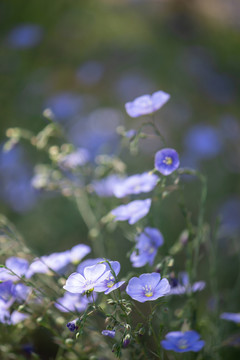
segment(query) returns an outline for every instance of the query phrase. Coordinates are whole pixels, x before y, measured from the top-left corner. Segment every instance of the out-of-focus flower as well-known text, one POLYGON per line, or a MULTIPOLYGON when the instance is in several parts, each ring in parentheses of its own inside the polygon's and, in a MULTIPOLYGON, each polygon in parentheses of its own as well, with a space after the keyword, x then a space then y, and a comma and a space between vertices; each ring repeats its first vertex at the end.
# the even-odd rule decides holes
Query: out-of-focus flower
POLYGON ((212 126, 203 124, 197 124, 188 130, 185 136, 184 141, 185 146, 189 153, 190 153, 197 158, 201 159, 205 159, 214 157, 218 155, 222 149, 223 146, 221 133, 218 129, 212 126))
POLYGON ((164 241, 163 237, 161 233, 158 229, 149 227, 146 227, 142 233, 136 237, 136 241, 137 241, 136 247, 137 251, 135 251, 131 254, 130 259, 132 263, 133 267, 141 267, 147 264, 153 265, 154 260, 157 253, 158 247, 162 246, 164 241))
POLYGON ((6 260, 5 264, 8 269, 2 268, 0 270, 0 281, 5 281, 9 280, 14 281, 18 281, 19 277, 26 276, 27 272, 29 268, 29 263, 27 260, 17 257, 11 257, 6 260))
POLYGON ((13 289, 12 293, 15 299, 19 302, 25 301, 30 294, 31 292, 31 288, 21 283, 17 283, 13 288, 13 289))
POLYGON ((239 196, 235 196, 229 198, 223 203, 218 212, 219 217, 220 215, 221 222, 220 229, 219 233, 223 236, 232 236, 240 232, 240 224, 239 220, 240 216, 240 200, 239 196))
POLYGON ((110 197, 114 195, 114 190, 117 185, 123 183, 121 182, 125 180, 117 175, 109 175, 109 176, 100 180, 95 180, 92 184, 94 190, 97 194, 98 196, 103 197, 110 197))
POLYGON ((36 46, 40 41, 42 37, 43 33, 43 29, 38 25, 34 24, 23 24, 16 27, 11 30, 7 37, 7 42, 12 48, 16 48, 20 49, 29 48, 36 46))
POLYGON ((152 191, 156 185, 158 180, 158 176, 154 174, 148 173, 146 171, 146 173, 134 175, 129 177, 122 181, 116 184, 115 185, 113 189, 114 194, 117 198, 121 198, 128 195, 133 194, 146 193, 152 191))
POLYGON ((75 151, 67 155, 66 155, 59 160, 59 164, 62 168, 67 170, 70 169, 75 169, 76 167, 83 166, 89 161, 90 157, 90 155, 87 149, 81 148, 80 148, 75 151))
POLYGON ((126 103, 125 106, 127 112, 129 116, 134 118, 142 115, 151 114, 156 111, 160 109, 170 98, 170 95, 162 91, 158 91, 150 95, 144 95, 137 98, 134 101, 126 103))
POLYGON ((115 330, 103 330, 102 333, 102 335, 107 336, 113 338, 114 338, 116 333, 115 330))
POLYGON ((10 280, 6 281, 4 281, 0 283, 0 299, 2 300, 6 303, 8 303, 11 299, 13 295, 14 283, 10 280))
POLYGON ((26 277, 31 277, 35 273, 43 273, 47 274, 52 272, 50 271, 52 270, 59 273, 63 273, 67 265, 70 263, 76 264, 91 251, 90 247, 84 244, 80 244, 75 246, 70 250, 63 252, 54 253, 47 256, 43 256, 34 260, 32 264, 30 265, 29 270, 26 277))
POLYGON ((68 118, 74 117, 76 115, 81 111, 83 106, 83 102, 82 98, 78 94, 70 92, 61 92, 49 98, 46 102, 44 108, 47 108, 51 110, 56 120, 62 121, 68 118))
POLYGON ((185 272, 180 272, 177 279, 173 277, 172 277, 170 282, 171 286, 171 289, 168 295, 179 295, 187 293, 201 291, 205 288, 206 284, 204 281, 200 281, 193 283, 192 287, 189 281, 189 277, 187 273, 185 272))
POLYGON ((159 298, 168 294, 170 290, 170 286, 168 280, 165 278, 161 280, 161 277, 159 273, 150 273, 146 274, 142 274, 139 278, 135 277, 131 278, 127 287, 126 291, 130 297, 140 302, 151 301, 155 300, 159 298))
POLYGON ((106 290, 106 286, 104 282, 110 275, 112 271, 106 271, 106 266, 103 264, 98 264, 91 266, 84 268, 83 276, 79 273, 74 273, 69 276, 64 287, 64 289, 72 293, 82 293, 86 291, 90 291, 103 292, 106 290))
POLYGON ((204 347, 205 343, 203 340, 200 340, 200 335, 195 331, 189 331, 183 332, 179 331, 169 332, 166 336, 166 340, 161 341, 161 344, 164 349, 169 350, 173 350, 173 351, 181 353, 190 351, 197 352, 201 350, 204 347))
POLYGON ((130 225, 134 224, 143 217, 147 215, 150 209, 151 205, 151 199, 146 199, 144 200, 137 200, 133 201, 126 205, 122 205, 118 207, 111 211, 111 214, 115 216, 114 222, 115 221, 123 221, 128 220, 128 221, 130 225))
POLYGON ((104 67, 100 62, 96 61, 88 61, 80 66, 77 72, 76 76, 79 81, 84 84, 88 86, 90 86, 94 85, 100 81, 103 75, 104 69, 104 67))
POLYGON ((221 319, 232 321, 238 324, 240 324, 240 313, 229 313, 225 312, 227 313, 222 313, 220 316, 221 319))
POLYGON ((11 315, 10 320, 10 324, 14 325, 19 323, 20 322, 24 321, 25 319, 29 318, 29 314, 24 314, 17 311, 13 311, 13 313, 11 315))
POLYGON ((176 170, 179 166, 180 165, 178 153, 173 149, 169 148, 164 148, 156 153, 155 156, 155 168, 162 174, 166 176, 169 175, 176 170))
POLYGON ((128 334, 124 337, 123 342, 123 348, 126 348, 130 343, 131 339, 131 335, 129 334, 128 334))
POLYGON ((62 312, 75 312, 73 311, 81 312, 85 310, 90 302, 91 302, 91 298, 87 298, 87 296, 83 296, 79 294, 75 294, 67 292, 66 292, 63 297, 57 299, 57 301, 54 306, 62 312))

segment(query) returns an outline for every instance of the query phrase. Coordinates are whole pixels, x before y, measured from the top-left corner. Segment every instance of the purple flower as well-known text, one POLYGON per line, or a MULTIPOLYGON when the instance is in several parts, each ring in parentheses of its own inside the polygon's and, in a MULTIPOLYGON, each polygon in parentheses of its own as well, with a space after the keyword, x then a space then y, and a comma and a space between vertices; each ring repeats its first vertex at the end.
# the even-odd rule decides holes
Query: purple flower
POLYGON ((130 225, 134 224, 143 217, 148 214, 151 204, 151 199, 147 199, 143 200, 137 200, 133 201, 126 205, 122 205, 118 207, 111 211, 112 215, 116 216, 115 217, 114 221, 123 221, 128 220, 128 221, 130 225))
POLYGON ((32 264, 30 265, 29 270, 27 276, 30 277, 35 273, 51 274, 51 270, 59 273, 63 273, 69 263, 76 264, 91 251, 90 247, 84 244, 80 244, 75 246, 70 250, 63 252, 54 253, 46 256, 43 256, 39 258, 34 260, 32 264))
POLYGON ((88 150, 83 148, 78 148, 77 150, 67 155, 66 155, 59 160, 59 163, 62 168, 67 170, 70 169, 74 169, 77 167, 85 165, 89 160, 90 159, 90 155, 88 150))
POLYGON ((75 311, 80 312, 84 311, 87 307, 90 301, 86 296, 82 296, 79 294, 75 294, 67 292, 66 292, 63 297, 57 299, 57 303, 55 303, 55 307, 62 312, 73 312, 75 311))
POLYGON ((19 302, 25 301, 30 294, 31 292, 31 288, 21 283, 19 283, 15 285, 13 289, 13 295, 15 299, 19 302))
POLYGON ((94 259, 88 259, 80 263, 77 268, 77 272, 81 274, 82 275, 84 275, 84 271, 85 267, 87 267, 98 264, 104 261, 104 258, 98 258, 94 259))
POLYGON ((158 180, 158 176, 150 173, 144 172, 146 173, 134 175, 127 178, 118 183, 114 185, 113 191, 114 195, 118 198, 121 198, 128 195, 133 194, 146 193, 152 191, 156 185, 158 180))
POLYGON ((112 271, 106 271, 106 266, 103 264, 98 264, 87 267, 85 267, 82 275, 76 272, 70 275, 66 282, 64 289, 72 293, 82 293, 86 291, 90 291, 103 292, 106 290, 106 286, 104 282, 110 275, 112 271))
POLYGON ((165 278, 161 280, 161 277, 159 273, 149 273, 147 274, 142 274, 139 278, 135 277, 131 278, 127 287, 126 291, 130 297, 140 302, 150 301, 155 300, 167 294, 170 290, 170 286, 168 280, 165 278))
POLYGON ((0 299, 6 302, 10 301, 13 295, 14 284, 13 283, 11 280, 9 280, 0 283, 0 299))
POLYGON ((138 117, 142 115, 151 114, 156 111, 160 109, 169 99, 170 95, 162 91, 158 91, 150 95, 144 95, 137 98, 134 101, 126 103, 125 106, 126 111, 130 117, 134 117, 132 118, 138 117))
POLYGON ((188 275, 186 272, 180 272, 178 278, 178 280, 174 278, 171 279, 171 289, 168 295, 181 295, 185 293, 187 293, 201 291, 205 288, 206 284, 204 281, 200 281, 196 282, 191 286, 188 275))
POLYGON ((4 268, 0 269, 0 281, 5 281, 9 280, 14 281, 18 281, 19 279, 19 277, 26 276, 29 266, 29 264, 27 260, 17 257, 11 257, 6 260, 6 267, 10 269, 8 270, 4 268), (16 275, 15 275, 10 271, 11 269, 16 275))
POLYGON ((158 247, 162 246, 164 241, 163 237, 161 233, 158 229, 149 227, 146 227, 142 233, 136 237, 136 241, 137 241, 136 247, 137 251, 135 251, 131 254, 130 259, 132 263, 133 267, 141 267, 147 264, 148 262, 151 266, 153 264, 155 257, 157 253, 158 247))
POLYGON ((29 315, 28 314, 24 314, 17 311, 13 311, 13 313, 11 315, 10 320, 10 324, 14 325, 19 323, 20 322, 24 321, 25 319, 29 318, 29 315))
POLYGON ((102 335, 107 336, 113 338, 115 337, 115 332, 116 334, 115 330, 103 330, 102 333, 102 335))
POLYGON ((20 49, 29 48, 33 47, 39 43, 42 37, 43 31, 41 27, 35 24, 22 24, 12 29, 7 38, 8 44, 13 48, 18 48, 20 49))
POLYGON ((173 149, 169 148, 164 148, 156 153, 155 156, 155 168, 162 174, 166 176, 169 175, 178 168, 180 164, 179 159, 178 153, 173 149))
POLYGON ((72 321, 67 323, 67 326, 70 331, 73 332, 78 329, 78 324, 79 320, 78 318, 72 321))
POLYGON ((221 319, 232 321, 238 324, 240 324, 240 313, 222 313, 220 316, 221 319))
POLYGON ((81 65, 81 67, 77 70, 77 74, 76 75, 78 80, 82 83, 89 86, 94 85, 100 81, 102 77, 104 70, 104 66, 100 62, 92 60, 85 63, 81 65))
POLYGON ((200 335, 195 331, 188 331, 184 332, 177 331, 173 332, 169 332, 166 336, 166 340, 161 341, 161 344, 164 349, 169 350, 173 350, 173 351, 181 353, 191 351, 197 352, 201 350, 204 347, 205 343, 204 341, 200 340, 200 335))
POLYGON ((115 290, 121 286, 126 282, 124 281, 117 282, 115 277, 114 275, 115 273, 116 277, 119 273, 120 271, 120 263, 117 261, 109 261, 109 262, 111 266, 111 269, 107 262, 106 264, 106 270, 110 270, 112 269, 114 273, 114 274, 110 271, 110 272, 109 276, 105 279, 103 284, 105 285, 106 289, 107 290, 103 293, 106 294, 106 295, 115 290))
POLYGON ((109 175, 109 176, 100 180, 94 181, 92 184, 94 190, 97 194, 98 196, 103 197, 110 197, 114 195, 114 190, 117 185, 123 183, 121 182, 125 180, 117 175, 109 175))
POLYGON ((83 105, 83 98, 76 93, 68 92, 61 92, 50 97, 46 103, 44 107, 45 108, 50 108, 53 113, 56 119, 60 121, 63 121, 69 118, 76 116, 82 109, 83 105))

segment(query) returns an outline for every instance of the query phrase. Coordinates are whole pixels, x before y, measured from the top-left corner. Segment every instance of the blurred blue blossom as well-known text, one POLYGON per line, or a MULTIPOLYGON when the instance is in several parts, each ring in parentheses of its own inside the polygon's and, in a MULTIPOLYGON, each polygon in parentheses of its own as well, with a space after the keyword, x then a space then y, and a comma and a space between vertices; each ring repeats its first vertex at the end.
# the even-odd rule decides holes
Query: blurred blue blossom
POLYGON ((106 266, 103 264, 98 264, 90 266, 84 268, 83 275, 79 273, 74 273, 69 276, 64 287, 63 288, 68 291, 72 293, 83 293, 89 291, 104 292, 106 289, 104 282, 111 274, 111 271, 106 271, 106 266))
POLYGON ((30 166, 27 162, 24 152, 20 146, 16 146, 9 151, 4 153, 2 146, 0 146, 0 196, 14 211, 21 212, 27 211, 31 209, 35 203, 37 199, 37 195, 31 184, 32 172, 30 166))
POLYGON ((181 353, 191 351, 197 352, 199 351, 204 347, 205 343, 203 340, 200 340, 200 335, 195 331, 190 331, 182 332, 178 331, 170 332, 166 335, 166 340, 162 340, 161 343, 162 347, 167 350, 170 350, 181 353))
POLYGON ((30 48, 35 46, 41 41, 43 34, 43 30, 41 26, 34 24, 21 24, 23 25, 19 25, 11 30, 7 36, 7 42, 12 48, 16 48, 21 49, 30 48))
POLYGON ((166 176, 171 174, 173 172, 178 168, 180 163, 178 154, 174 149, 168 148, 164 148, 156 153, 155 156, 155 168, 162 174, 166 176))
POLYGON ((18 281, 19 277, 26 276, 27 272, 29 268, 29 263, 27 260, 17 257, 11 257, 6 260, 5 264, 8 269, 2 268, 0 270, 0 281, 7 281, 9 280, 14 281, 18 281))
POLYGON ((150 273, 146 274, 142 274, 139 278, 135 277, 131 278, 126 289, 127 294, 132 298, 140 302, 151 301, 155 300, 162 296, 167 295, 170 290, 170 286, 168 280, 164 278, 161 281, 161 277, 159 273, 150 273))
POLYGON ((103 330, 102 333, 102 335, 107 336, 113 338, 114 338, 116 333, 115 330, 103 330))
POLYGON ((130 117, 134 117, 132 118, 138 117, 144 115, 151 114, 156 111, 160 109, 170 98, 170 95, 162 91, 158 91, 150 95, 144 95, 137 98, 133 101, 125 104, 126 111, 130 117))
POLYGON ((201 291, 205 288, 206 284, 204 281, 200 281, 193 283, 193 285, 190 284, 189 279, 187 272, 180 272, 177 280, 175 277, 171 277, 170 284, 171 284, 171 288, 169 294, 167 295, 179 295, 187 293, 201 291))
POLYGON ((124 179, 123 178, 118 176, 119 175, 112 174, 114 175, 109 175, 108 177, 98 180, 96 180, 92 182, 92 186, 97 195, 101 197, 110 197, 114 195, 114 190, 117 185, 122 183, 124 179))
POLYGON ((71 263, 76 264, 91 251, 90 247, 84 244, 80 244, 75 246, 71 249, 63 252, 53 253, 52 254, 43 256, 34 260, 30 266, 28 272, 27 276, 30 277, 36 273, 40 273, 51 274, 51 270, 61 274, 65 272, 67 265, 71 263))
POLYGON ((83 100, 81 96, 76 93, 70 92, 61 92, 50 97, 46 102, 44 106, 44 108, 49 108, 53 113, 56 120, 62 121, 75 116, 82 110, 83 106, 83 100))
POLYGON ((240 324, 240 313, 222 313, 220 316, 221 319, 232 321, 238 324, 240 324))
POLYGON ((135 251, 131 254, 130 258, 133 267, 141 267, 149 263, 149 265, 153 265, 154 260, 157 253, 158 248, 163 245, 164 240, 162 235, 160 231, 156 228, 146 227, 142 233, 136 237, 136 243, 137 241, 136 247, 137 251, 135 251))
POLYGON ((57 299, 57 302, 54 304, 56 308, 62 312, 73 312, 77 311, 78 312, 82 312, 86 309, 88 305, 92 300, 86 296, 83 296, 79 294, 75 294, 67 292, 66 292, 63 297, 57 299))
POLYGON ((77 71, 76 76, 79 81, 85 85, 90 86, 97 84, 101 79, 103 75, 104 71, 104 67, 103 64, 97 61, 89 61, 81 65, 77 71))
POLYGON ((226 200, 220 207, 218 211, 218 215, 220 216, 220 222, 221 220, 220 227, 221 229, 220 234, 223 236, 231 236, 239 232, 240 230, 240 221, 239 223, 240 215, 240 198, 237 196, 233 197, 231 197, 226 200))
POLYGON ((222 141, 222 137, 220 131, 216 128, 210 125, 201 124, 197 124, 188 130, 186 134, 184 139, 184 143, 185 147, 191 154, 200 159, 206 159, 214 157, 218 155, 222 149, 223 144, 222 141))
POLYGON ((131 176, 115 184, 113 191, 114 195, 118 198, 120 198, 124 197, 128 195, 135 194, 146 193, 152 191, 156 185, 159 179, 157 175, 145 172, 146 173, 131 176))
POLYGON ((150 209, 151 205, 151 199, 146 199, 144 200, 136 200, 131 202, 126 205, 122 205, 118 207, 111 211, 111 214, 115 216, 114 222, 115 221, 123 221, 128 220, 128 221, 130 225, 134 224, 143 217, 147 215, 150 209))

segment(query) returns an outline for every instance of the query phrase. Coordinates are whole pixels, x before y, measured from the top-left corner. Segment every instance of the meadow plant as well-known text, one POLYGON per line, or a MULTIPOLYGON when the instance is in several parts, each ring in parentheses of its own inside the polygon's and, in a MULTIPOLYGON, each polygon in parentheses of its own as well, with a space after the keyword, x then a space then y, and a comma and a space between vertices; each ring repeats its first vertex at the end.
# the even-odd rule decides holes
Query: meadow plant
MULTIPOLYGON (((210 336, 211 328, 220 319, 219 304, 215 306, 215 315, 210 326, 205 317, 198 310, 199 294, 207 285, 198 279, 199 263, 201 259, 201 247, 209 236, 209 228, 204 219, 204 213, 207 191, 205 176, 198 171, 188 168, 181 168, 181 160, 176 150, 168 147, 161 131, 161 124, 157 124, 155 113, 169 100, 170 95, 162 91, 158 91, 151 95, 144 95, 125 105, 129 117, 144 117, 137 130, 117 129, 127 144, 135 147, 149 135, 142 130, 149 125, 161 144, 151 164, 142 173, 127 176, 126 165, 120 158, 103 154, 92 160, 88 150, 64 142, 64 132, 59 123, 55 121, 54 108, 43 111, 48 122, 44 129, 37 134, 18 128, 7 129, 8 140, 5 145, 5 151, 9 151, 21 141, 26 140, 36 149, 48 155, 49 163, 36 165, 32 185, 38 190, 58 193, 74 202, 88 230, 88 243, 76 245, 61 252, 37 256, 26 246, 21 236, 12 224, 2 215, 0 219, 1 232, 0 236, 2 265, 0 271, 0 319, 2 332, 12 332, 13 343, 7 342, 7 335, 4 339, 11 359, 25 359, 25 344, 30 343, 28 350, 29 358, 40 359, 40 355, 34 344, 32 332, 37 327, 46 328, 50 343, 56 344, 55 359, 144 359, 187 359, 177 353, 190 352, 188 359, 220 359, 221 335, 218 331, 210 336), (173 246, 169 246, 169 239, 164 237, 154 214, 158 212, 158 204, 164 208, 164 200, 174 192, 180 196, 177 204, 183 216, 183 233, 173 246), (197 219, 193 219, 184 199, 184 190, 189 184, 184 180, 186 175, 195 176, 201 185, 197 219), (114 247, 114 237, 116 233, 132 242, 132 249, 121 259, 119 253, 108 249, 114 247), (92 258, 86 258, 90 253, 92 258)), ((214 285, 212 292, 216 295, 216 272, 214 258, 211 258, 211 278, 214 285)), ((239 314, 221 313, 221 318, 239 323, 239 314)), ((60 112, 56 117, 66 116, 60 112)), ((3 354, 1 359, 8 358, 3 354)))

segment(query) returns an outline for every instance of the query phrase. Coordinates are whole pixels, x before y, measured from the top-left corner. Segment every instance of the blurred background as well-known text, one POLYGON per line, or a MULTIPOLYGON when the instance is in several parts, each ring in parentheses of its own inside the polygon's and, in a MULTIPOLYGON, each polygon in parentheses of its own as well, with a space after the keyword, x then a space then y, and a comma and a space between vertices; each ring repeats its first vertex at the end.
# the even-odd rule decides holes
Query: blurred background
MULTIPOLYGON (((74 203, 56 194, 47 194, 34 190, 31 184, 34 164, 47 161, 44 155, 38 153, 26 143, 19 144, 6 154, 1 151, 6 138, 5 131, 10 127, 23 127, 37 133, 48 123, 41 113, 46 108, 51 108, 57 121, 64 129, 67 141, 89 150, 92 161, 99 154, 106 153, 119 155, 120 137, 116 132, 116 127, 123 126, 127 129, 138 128, 142 119, 130 119, 125 112, 124 104, 138 96, 161 90, 171 94, 171 100, 157 113, 158 125, 167 140, 169 147, 174 147, 180 154, 181 165, 197 168, 207 174, 209 187, 206 220, 213 225, 217 216, 221 214, 221 231, 218 262, 219 284, 225 301, 237 278, 239 270, 239 244, 238 237, 240 230, 240 120, 239 94, 240 90, 240 2, 236 0, 99 0, 77 1, 55 0, 27 1, 2 0, 0 4, 1 19, 0 82, 1 119, 0 124, 0 212, 6 215, 16 226, 29 246, 39 255, 65 250, 80 242, 88 243, 88 232, 78 213, 74 203)), ((186 225, 176 205, 177 196, 172 195, 159 212, 159 227, 169 245, 173 244, 186 225)), ((139 173, 152 169, 155 152, 162 146, 159 140, 143 140, 140 144, 140 155, 133 157, 126 149, 120 154, 127 165, 127 174, 139 173)), ((194 215, 197 210, 199 192, 196 192, 197 182, 187 179, 187 198, 194 215)), ((120 246, 118 240, 122 235, 117 234, 113 236, 116 242, 112 255, 120 254, 118 260, 124 261, 126 252, 130 249, 129 243, 120 246)), ((226 311, 240 312, 239 304, 236 300, 240 292, 238 287, 236 295, 228 304, 226 311)), ((203 260, 198 279, 208 280, 208 262, 203 260)), ((129 259, 126 267, 130 268, 129 259)), ((179 263, 177 270, 182 270, 179 263)))

